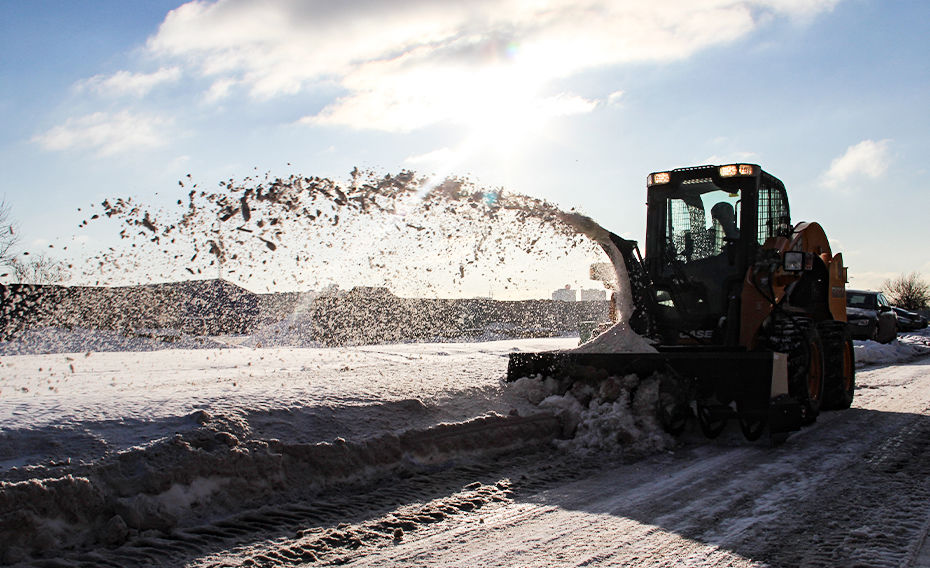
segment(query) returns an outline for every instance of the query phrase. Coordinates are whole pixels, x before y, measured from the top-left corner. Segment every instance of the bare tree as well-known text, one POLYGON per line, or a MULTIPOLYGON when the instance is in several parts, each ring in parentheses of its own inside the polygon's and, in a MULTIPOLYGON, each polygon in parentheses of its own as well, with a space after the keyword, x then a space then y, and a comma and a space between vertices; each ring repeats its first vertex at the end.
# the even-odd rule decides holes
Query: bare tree
POLYGON ((19 238, 16 232, 14 224, 11 219, 10 208, 8 204, 4 201, 0 201, 0 265, 10 265, 14 259, 14 247, 18 244, 19 238))
POLYGON ((911 310, 926 309, 930 300, 930 284, 923 280, 918 272, 913 272, 909 274, 903 274, 896 278, 887 280, 883 283, 882 288, 887 298, 892 304, 905 309, 911 310))
POLYGON ((30 256, 28 260, 23 260, 18 257, 11 259, 8 264, 12 267, 14 277, 19 283, 38 284, 55 284, 60 283, 67 279, 70 275, 64 263, 53 259, 43 254, 30 256))
POLYGON ((0 267, 5 267, 0 277, 11 276, 16 282, 32 284, 48 284, 61 283, 70 276, 67 265, 63 262, 52 259, 44 254, 32 255, 27 252, 17 253, 19 241, 16 224, 12 219, 9 205, 5 201, 0 201, 0 267))

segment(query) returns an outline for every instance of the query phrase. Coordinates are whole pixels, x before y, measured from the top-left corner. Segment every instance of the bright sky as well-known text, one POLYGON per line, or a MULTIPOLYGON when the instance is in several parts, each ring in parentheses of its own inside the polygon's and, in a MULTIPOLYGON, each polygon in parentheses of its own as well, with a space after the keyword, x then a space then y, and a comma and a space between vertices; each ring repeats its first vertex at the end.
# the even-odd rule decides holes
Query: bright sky
POLYGON ((744 161, 758 163, 787 184, 794 221, 819 220, 850 268, 851 287, 877 287, 884 279, 917 270, 930 277, 928 157, 930 153, 930 3, 920 0, 471 0, 466 2, 281 0, 251 1, 0 0, 0 189, 18 222, 24 248, 39 251, 72 238, 88 204, 110 196, 133 195, 149 201, 176 200, 177 181, 189 173, 205 183, 267 171, 284 176, 294 172, 345 179, 354 166, 388 172, 411 169, 424 173, 467 174, 480 183, 543 198, 586 213, 614 232, 642 241, 645 228, 645 176, 652 171, 699 164, 744 161))

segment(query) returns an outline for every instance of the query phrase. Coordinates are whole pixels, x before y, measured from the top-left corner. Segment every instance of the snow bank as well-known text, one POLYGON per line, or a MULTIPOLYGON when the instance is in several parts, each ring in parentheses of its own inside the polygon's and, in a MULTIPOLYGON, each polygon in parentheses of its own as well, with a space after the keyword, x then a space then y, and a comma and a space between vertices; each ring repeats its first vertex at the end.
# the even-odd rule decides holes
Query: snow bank
POLYGON ((882 344, 871 340, 859 341, 854 341, 854 352, 857 367, 875 364, 887 364, 910 361, 930 353, 930 328, 916 332, 901 334, 894 340, 886 344, 882 344))
POLYGON ((41 555, 65 547, 118 543, 148 530, 166 532, 195 519, 258 506, 312 493, 336 484, 364 481, 395 475, 401 471, 443 466, 458 460, 507 451, 516 451, 548 442, 560 432, 560 422, 551 415, 505 416, 492 413, 457 423, 442 423, 428 428, 389 433, 349 442, 341 437, 329 442, 294 443, 273 439, 250 438, 246 427, 201 411, 195 416, 202 426, 118 454, 99 463, 71 468, 32 468, 26 481, 0 482, 0 539, 13 551, 0 561, 16 561, 22 554, 41 555))

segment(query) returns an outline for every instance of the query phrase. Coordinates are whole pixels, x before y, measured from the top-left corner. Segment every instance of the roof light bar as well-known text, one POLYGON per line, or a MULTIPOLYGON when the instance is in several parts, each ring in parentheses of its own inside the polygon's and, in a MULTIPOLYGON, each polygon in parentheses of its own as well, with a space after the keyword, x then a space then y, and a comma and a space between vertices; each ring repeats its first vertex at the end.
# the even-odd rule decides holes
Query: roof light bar
POLYGON ((666 184, 670 182, 670 172, 659 172, 647 175, 647 186, 666 184))
POLYGON ((730 165, 719 166, 719 174, 721 177, 754 176, 756 168, 750 164, 730 164, 730 165))

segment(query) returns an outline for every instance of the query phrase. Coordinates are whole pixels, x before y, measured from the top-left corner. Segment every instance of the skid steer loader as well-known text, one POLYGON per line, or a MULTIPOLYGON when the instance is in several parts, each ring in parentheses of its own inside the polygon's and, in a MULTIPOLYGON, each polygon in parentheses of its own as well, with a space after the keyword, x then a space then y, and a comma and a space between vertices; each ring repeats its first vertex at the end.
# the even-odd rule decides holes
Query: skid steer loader
POLYGON ((594 382, 634 373, 644 378, 657 372, 664 377, 657 410, 666 430, 679 434, 694 415, 706 437, 717 437, 731 418, 737 420, 746 439, 757 440, 766 430, 776 443, 815 418, 821 409, 842 409, 851 406, 855 385, 853 345, 846 324, 845 287, 848 278, 841 254, 834 254, 820 225, 811 221, 791 225, 787 195, 783 183, 754 164, 731 164, 719 166, 699 166, 652 173, 647 178, 647 229, 644 259, 636 242, 603 230, 595 238, 611 259, 621 280, 628 279, 626 325, 654 346, 653 353, 571 351, 511 354, 507 380, 541 376, 562 379, 562 385, 578 381, 594 382))

